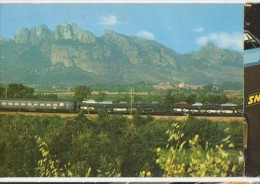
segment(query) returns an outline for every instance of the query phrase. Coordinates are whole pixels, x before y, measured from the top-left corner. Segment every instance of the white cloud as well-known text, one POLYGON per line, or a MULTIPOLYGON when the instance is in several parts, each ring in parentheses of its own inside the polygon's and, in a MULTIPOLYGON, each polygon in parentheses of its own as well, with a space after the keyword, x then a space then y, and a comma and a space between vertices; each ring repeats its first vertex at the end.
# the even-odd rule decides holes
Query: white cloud
POLYGON ((192 30, 194 32, 200 33, 204 32, 204 28, 202 27, 198 27, 192 30))
POLYGON ((208 42, 212 42, 216 44, 219 47, 223 48, 227 48, 241 51, 243 48, 243 40, 242 33, 235 32, 233 33, 210 33, 209 35, 198 37, 196 40, 196 44, 200 46, 202 46, 208 43, 208 42))
POLYGON ((114 25, 115 25, 119 23, 117 17, 113 15, 110 15, 102 17, 102 19, 100 23, 102 25, 111 25, 109 26, 114 25))
POLYGON ((139 32, 138 31, 138 36, 143 38, 146 39, 151 40, 155 40, 155 37, 151 32, 143 30, 139 32))

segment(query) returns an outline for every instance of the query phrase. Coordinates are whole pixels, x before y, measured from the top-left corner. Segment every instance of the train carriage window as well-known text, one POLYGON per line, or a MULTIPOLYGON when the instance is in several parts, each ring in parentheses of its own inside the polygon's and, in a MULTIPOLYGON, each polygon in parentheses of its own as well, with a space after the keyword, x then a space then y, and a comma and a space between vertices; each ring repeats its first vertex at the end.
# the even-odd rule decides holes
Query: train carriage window
POLYGON ((44 103, 40 103, 40 107, 42 107, 46 105, 44 103))
POLYGON ((38 106, 38 103, 34 103, 33 106, 38 106))
POLYGON ((7 105, 7 103, 6 102, 2 102, 2 105, 7 105))
POLYGON ((14 104, 12 102, 8 102, 8 105, 11 106, 14 104))
POLYGON ((57 107, 58 105, 59 104, 55 103, 54 102, 53 107, 57 107))
POLYGON ((47 107, 51 107, 52 106, 51 103, 47 103, 46 105, 47 107))
POLYGON ((26 104, 27 103, 23 102, 22 101, 21 106, 25 106, 26 104))
POLYGON ((32 106, 32 103, 28 102, 30 103, 27 103, 27 106, 32 106))
POLYGON ((14 104, 15 106, 19 106, 19 102, 15 102, 14 104))
POLYGON ((62 107, 66 104, 63 103, 59 103, 59 106, 62 107))

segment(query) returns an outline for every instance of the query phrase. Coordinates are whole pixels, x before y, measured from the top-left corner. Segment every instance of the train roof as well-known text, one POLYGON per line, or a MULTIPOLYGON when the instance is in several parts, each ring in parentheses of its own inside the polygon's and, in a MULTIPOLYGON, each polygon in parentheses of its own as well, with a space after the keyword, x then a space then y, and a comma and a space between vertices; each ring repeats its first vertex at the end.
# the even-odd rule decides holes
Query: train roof
POLYGON ((51 102, 49 101, 56 102, 75 102, 72 100, 67 100, 53 99, 36 99, 38 98, 34 99, 20 98, 0 98, 0 101, 46 101, 51 102))

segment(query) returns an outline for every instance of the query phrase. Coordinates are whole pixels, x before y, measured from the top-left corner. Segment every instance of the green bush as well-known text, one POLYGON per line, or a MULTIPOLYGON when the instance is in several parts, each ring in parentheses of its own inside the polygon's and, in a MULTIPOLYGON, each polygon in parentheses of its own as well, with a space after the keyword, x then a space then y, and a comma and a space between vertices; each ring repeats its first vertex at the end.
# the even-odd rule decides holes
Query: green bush
POLYGON ((202 147, 199 143, 201 139, 199 134, 195 134, 193 138, 182 141, 185 136, 181 127, 178 123, 173 123, 172 128, 166 132, 169 136, 168 140, 169 144, 163 149, 159 147, 156 149, 158 157, 155 162, 160 165, 164 172, 163 177, 219 177, 238 176, 242 176, 242 165, 239 164, 238 161, 239 156, 241 156, 241 152, 237 151, 232 153, 224 148, 224 144, 227 144, 231 148, 235 147, 230 143, 229 138, 223 139, 220 144, 213 146, 206 142, 202 147), (238 158, 235 161, 234 158, 238 158), (174 142, 174 144, 170 143, 174 142))

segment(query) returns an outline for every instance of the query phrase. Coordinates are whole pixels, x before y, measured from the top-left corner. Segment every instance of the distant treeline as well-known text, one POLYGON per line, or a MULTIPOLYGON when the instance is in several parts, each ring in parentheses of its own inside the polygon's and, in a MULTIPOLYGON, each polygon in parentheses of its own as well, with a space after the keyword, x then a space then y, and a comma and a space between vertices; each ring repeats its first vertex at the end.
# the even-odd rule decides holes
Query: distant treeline
POLYGON ((97 101, 112 100, 110 101, 116 102, 125 101, 130 103, 131 97, 130 95, 132 95, 134 102, 140 101, 144 102, 148 102, 157 101, 163 104, 169 105, 181 102, 186 102, 192 104, 198 102, 205 104, 213 104, 234 103, 239 105, 242 104, 242 98, 236 97, 232 98, 227 96, 222 89, 212 85, 208 85, 204 86, 200 89, 196 90, 185 89, 173 90, 169 90, 157 93, 146 93, 149 95, 134 94, 130 94, 130 89, 136 89, 134 88, 129 88, 128 94, 123 93, 119 93, 114 95, 109 95, 101 91, 96 94, 92 94, 92 90, 89 86, 81 85, 77 86, 73 89, 74 95, 70 97, 62 97, 55 94, 50 93, 46 94, 40 92, 36 93, 34 88, 25 86, 22 84, 17 84, 13 83, 15 84, 10 84, 0 87, 0 98, 20 98, 35 99, 33 98, 42 99, 59 99, 61 98, 69 100, 74 100, 81 101, 89 99, 93 99, 97 101))

